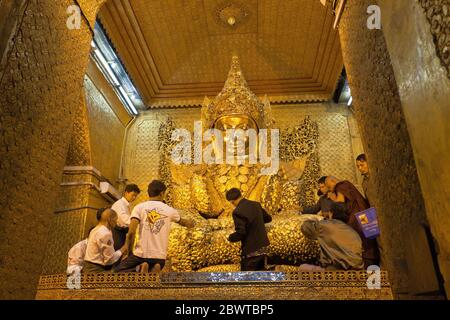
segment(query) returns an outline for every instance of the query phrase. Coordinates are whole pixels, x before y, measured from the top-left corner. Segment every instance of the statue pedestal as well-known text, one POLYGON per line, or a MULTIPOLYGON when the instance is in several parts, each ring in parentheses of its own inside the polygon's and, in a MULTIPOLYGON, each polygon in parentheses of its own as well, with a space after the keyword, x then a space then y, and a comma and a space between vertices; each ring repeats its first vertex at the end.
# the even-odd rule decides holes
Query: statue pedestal
POLYGON ((81 289, 67 289, 67 275, 50 275, 41 277, 36 298, 39 300, 56 299, 90 300, 95 299, 172 300, 309 300, 388 300, 393 299, 386 271, 381 272, 381 289, 367 289, 367 273, 363 271, 329 271, 325 272, 235 272, 199 273, 194 272, 180 273, 142 274, 138 273, 116 274, 109 273, 99 274, 82 274, 81 279, 81 289))

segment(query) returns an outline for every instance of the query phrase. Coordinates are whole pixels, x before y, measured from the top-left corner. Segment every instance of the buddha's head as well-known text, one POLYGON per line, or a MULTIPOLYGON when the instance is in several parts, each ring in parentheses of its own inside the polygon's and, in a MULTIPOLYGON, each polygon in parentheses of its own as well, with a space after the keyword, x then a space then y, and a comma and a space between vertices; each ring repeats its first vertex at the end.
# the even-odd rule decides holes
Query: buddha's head
MULTIPOLYGON (((258 125, 254 119, 245 114, 232 114, 220 116, 213 124, 211 128, 216 129, 221 131, 226 143, 228 142, 227 130, 243 130, 245 134, 243 137, 244 141, 245 155, 248 155, 250 151, 249 137, 247 134, 247 130, 252 129, 257 133, 258 131, 258 125)), ((234 153, 232 154, 237 155, 238 151, 238 144, 234 143, 229 145, 228 151, 234 153)))
MULTIPOLYGON (((204 104, 203 108, 204 126, 211 129, 217 129, 223 132, 224 137, 226 136, 225 132, 229 129, 241 129, 245 131, 249 129, 254 129, 257 134, 260 128, 267 128, 267 119, 265 119, 266 113, 265 108, 270 106, 268 103, 264 104, 249 88, 241 70, 239 60, 237 56, 233 56, 230 70, 223 89, 215 99, 211 101, 207 100, 204 104)), ((247 136, 245 143, 246 154, 248 154, 249 142, 247 136)))

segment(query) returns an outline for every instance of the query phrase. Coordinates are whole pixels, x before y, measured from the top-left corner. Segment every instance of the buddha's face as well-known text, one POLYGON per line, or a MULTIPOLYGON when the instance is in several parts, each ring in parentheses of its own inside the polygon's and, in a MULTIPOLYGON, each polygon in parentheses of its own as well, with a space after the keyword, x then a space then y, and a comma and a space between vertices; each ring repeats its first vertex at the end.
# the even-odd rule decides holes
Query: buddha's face
MULTIPOLYGON (((240 114, 235 114, 231 115, 227 115, 219 117, 213 124, 213 128, 222 131, 225 142, 227 141, 226 131, 232 129, 238 130, 239 128, 245 132, 245 154, 248 155, 249 153, 249 138, 247 134, 247 130, 254 129, 257 134, 258 130, 258 127, 255 121, 250 117, 246 115, 240 114)), ((236 154, 238 146, 237 142, 234 145, 230 145, 232 150, 228 150, 236 154)))
POLYGON ((239 114, 233 115, 227 115, 219 117, 215 122, 213 126, 216 129, 223 131, 230 129, 240 129, 244 130, 253 129, 258 130, 258 127, 255 121, 251 118, 245 115, 239 114))

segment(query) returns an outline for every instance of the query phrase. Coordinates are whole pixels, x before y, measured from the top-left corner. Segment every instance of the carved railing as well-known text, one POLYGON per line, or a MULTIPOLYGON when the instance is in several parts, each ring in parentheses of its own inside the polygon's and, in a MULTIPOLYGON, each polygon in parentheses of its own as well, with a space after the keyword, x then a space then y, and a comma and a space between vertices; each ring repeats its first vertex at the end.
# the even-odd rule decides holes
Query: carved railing
MULTIPOLYGON (((157 288, 183 286, 234 285, 253 286, 288 286, 311 287, 358 287, 362 288, 367 287, 367 282, 369 275, 364 271, 329 271, 325 272, 226 272, 204 273, 189 272, 183 273, 110 273, 82 274, 80 280, 80 289, 141 288, 157 288)), ((67 289, 68 277, 64 274, 41 276, 37 290, 63 289, 67 289)), ((380 271, 380 288, 390 288, 387 271, 380 271)))

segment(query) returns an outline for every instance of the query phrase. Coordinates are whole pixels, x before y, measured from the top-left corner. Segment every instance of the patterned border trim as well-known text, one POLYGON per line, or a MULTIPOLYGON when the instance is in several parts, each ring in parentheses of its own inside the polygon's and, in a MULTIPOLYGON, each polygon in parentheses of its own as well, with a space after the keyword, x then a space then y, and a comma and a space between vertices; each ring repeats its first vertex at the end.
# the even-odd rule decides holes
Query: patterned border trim
MULTIPOLYGON (((197 273, 193 272, 179 273, 164 273, 160 274, 152 273, 145 274, 137 273, 126 273, 116 274, 112 273, 84 274, 81 275, 81 289, 99 289, 122 288, 154 288, 217 285, 285 286, 322 287, 367 287, 368 274, 364 271, 332 271, 328 272, 276 272, 276 274, 283 276, 285 280, 279 280, 276 276, 274 280, 237 280, 235 276, 240 276, 241 278, 244 273, 240 272, 234 273, 197 273), (222 278, 222 281, 217 281, 218 278, 222 278)), ((64 273, 55 275, 47 275, 41 276, 37 290, 67 289, 67 277, 64 273)), ((381 288, 390 288, 387 271, 381 271, 381 288)), ((248 276, 254 276, 258 273, 246 273, 248 276)))
MULTIPOLYGON (((287 95, 283 96, 277 95, 268 96, 270 103, 274 105, 297 104, 320 103, 329 101, 331 98, 331 94, 318 94, 314 95, 287 95)), ((158 109, 167 109, 190 108, 197 108, 202 107, 205 96, 196 98, 190 99, 178 99, 174 98, 170 99, 156 99, 147 106, 147 110, 158 109)), ((257 95, 260 99, 264 97, 264 95, 257 95)))

